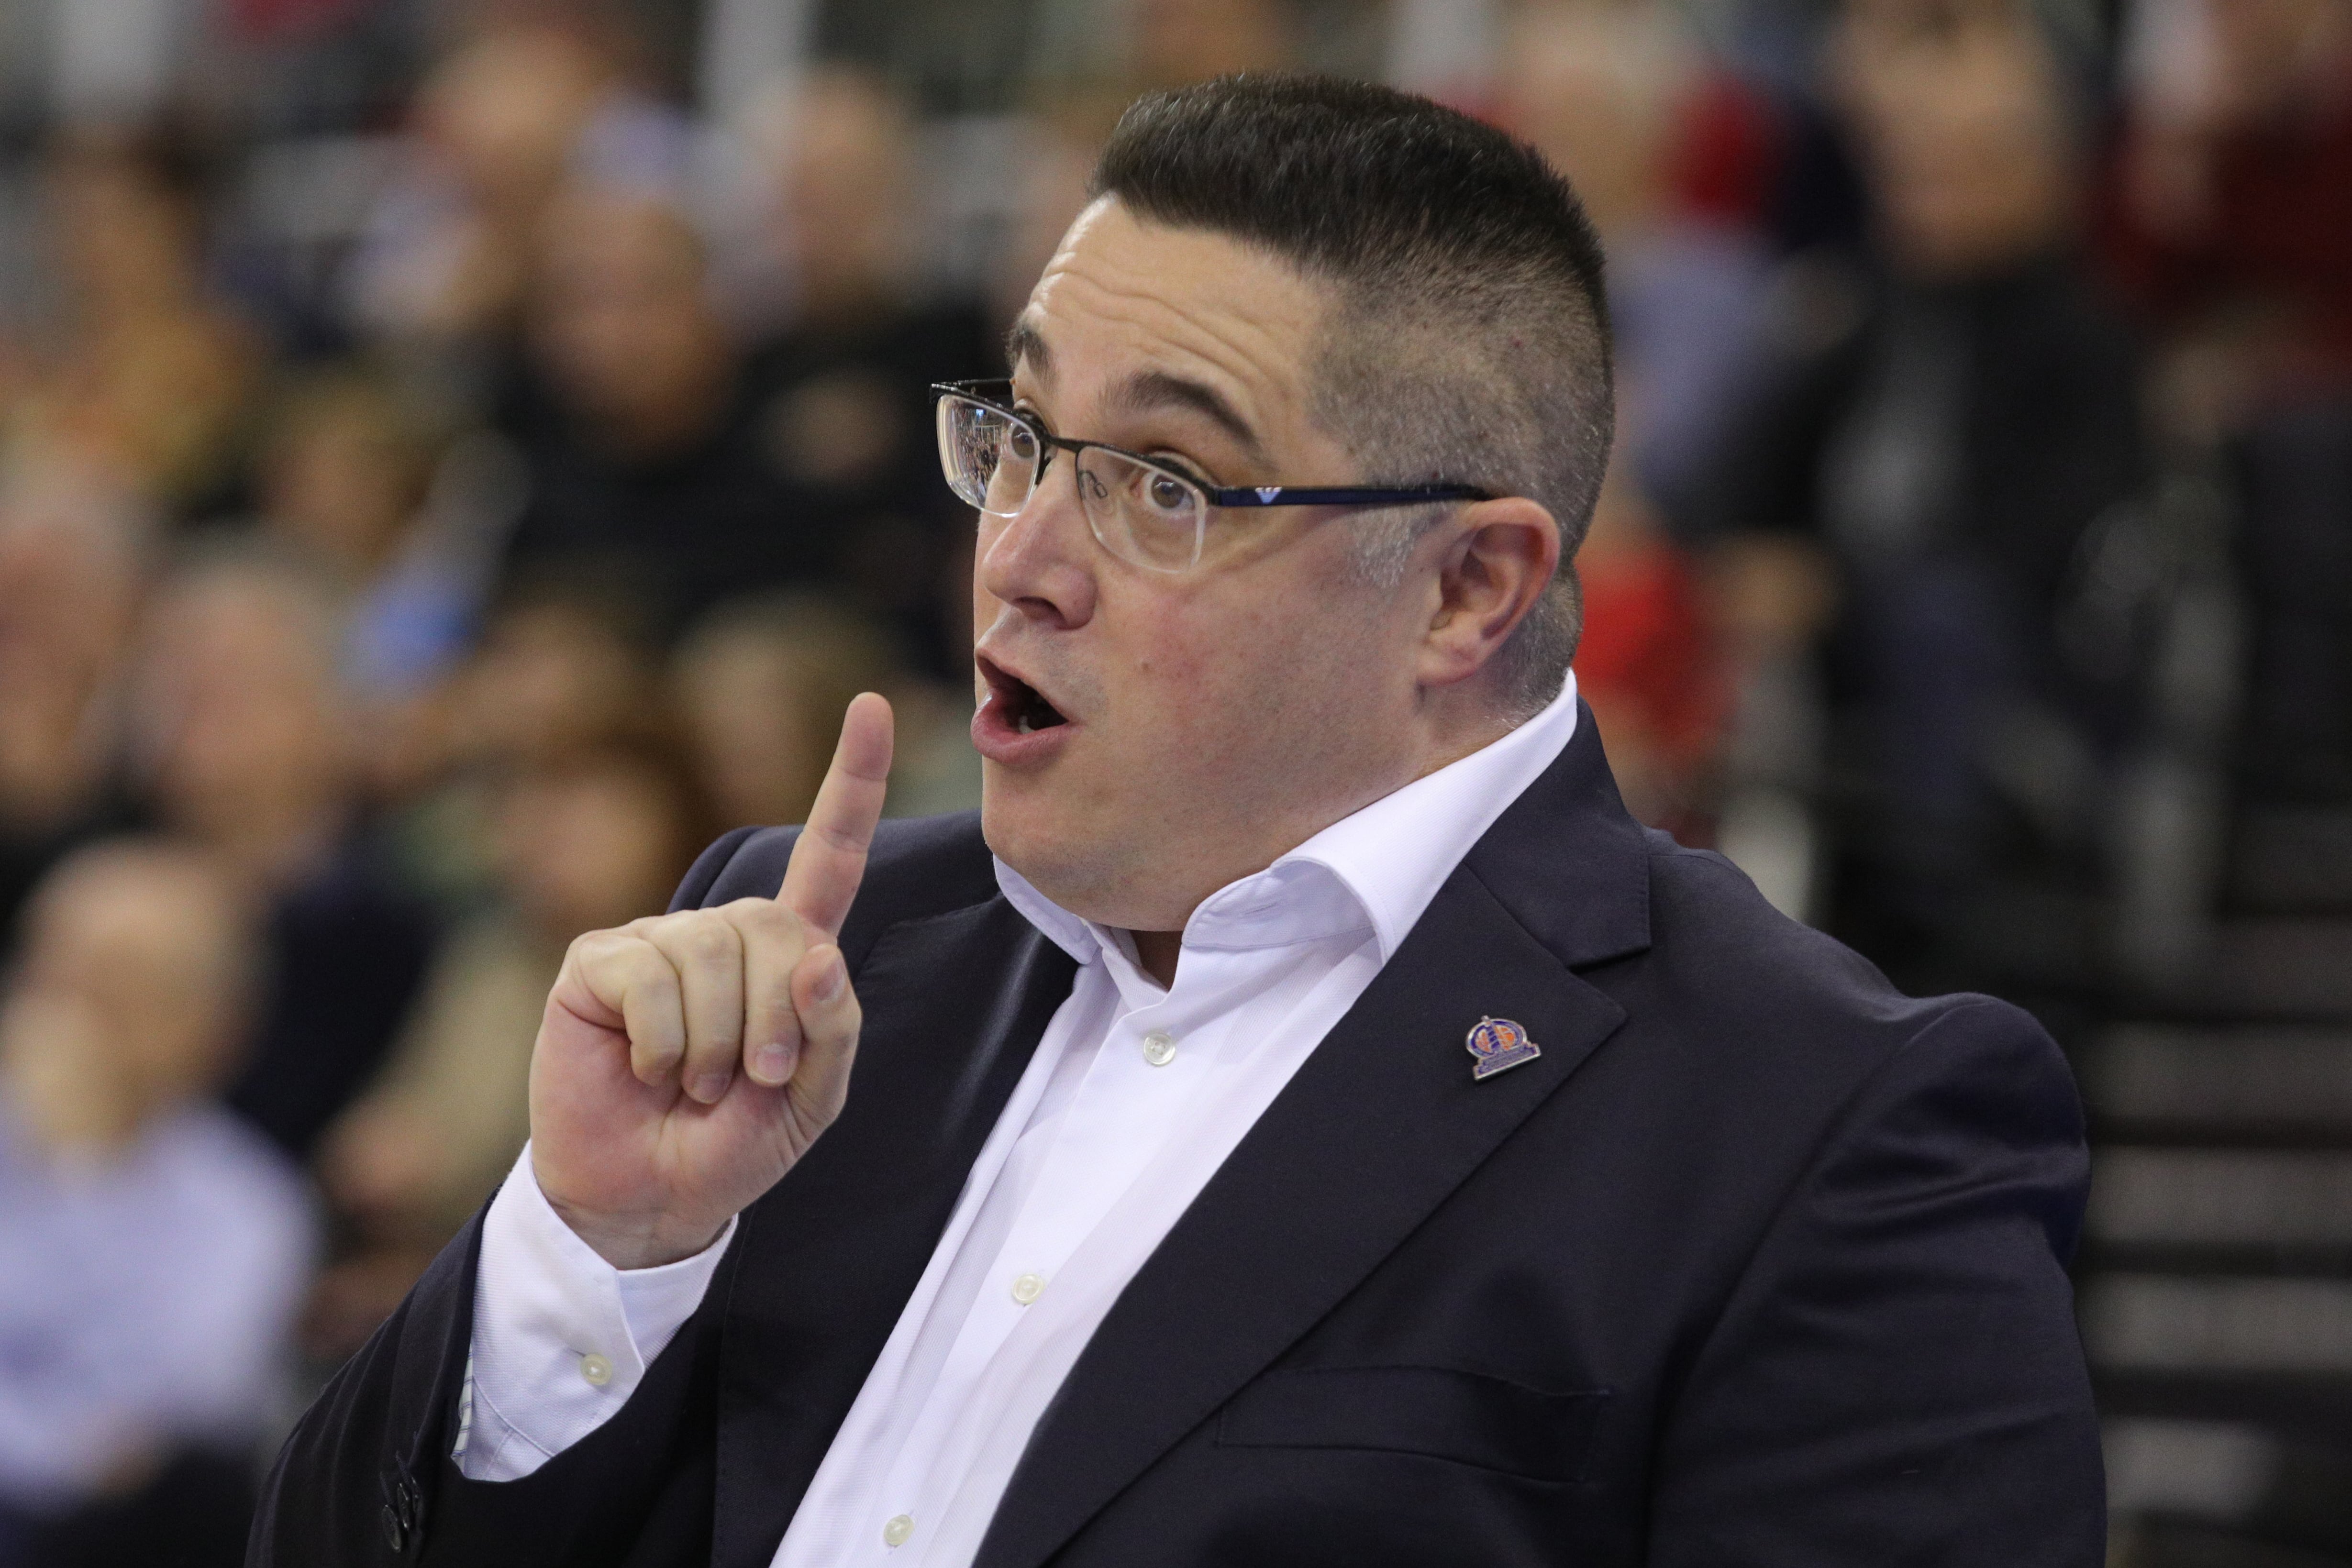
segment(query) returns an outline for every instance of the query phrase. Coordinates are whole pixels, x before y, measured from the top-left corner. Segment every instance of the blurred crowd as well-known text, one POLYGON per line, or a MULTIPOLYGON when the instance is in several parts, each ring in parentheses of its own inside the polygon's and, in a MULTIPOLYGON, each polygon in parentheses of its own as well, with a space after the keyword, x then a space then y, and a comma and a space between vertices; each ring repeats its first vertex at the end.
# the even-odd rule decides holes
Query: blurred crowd
MULTIPOLYGON (((1576 668, 1636 814, 1738 860, 1782 908, 1844 936, 1914 989, 1971 984, 2083 1011, 2178 955, 2221 799, 2352 801, 2352 0, 2132 0, 2116 9, 2023 0, 1174 0, 981 5, 1016 38, 1083 38, 973 113, 875 29, 821 6, 770 77, 685 68, 743 5, 260 0, 213 5, 18 0, 12 36, 58 50, 56 82, 17 82, 0 222, 0 915, 14 930, 0 1001, 0 1564, 236 1560, 257 1447, 375 1325, 516 1158, 536 1019, 570 937, 659 909, 697 851, 727 826, 800 820, 848 695, 882 689, 900 716, 894 814, 977 804, 967 727, 970 524, 937 477, 927 384, 1002 372, 1001 333, 1082 195, 1091 150, 1133 92, 1228 69, 1338 63, 1438 93, 1527 137, 1574 179, 1608 245, 1623 436, 1580 568, 1589 626, 1576 668)), ((913 30, 949 26, 940 7, 872 5, 913 30)))

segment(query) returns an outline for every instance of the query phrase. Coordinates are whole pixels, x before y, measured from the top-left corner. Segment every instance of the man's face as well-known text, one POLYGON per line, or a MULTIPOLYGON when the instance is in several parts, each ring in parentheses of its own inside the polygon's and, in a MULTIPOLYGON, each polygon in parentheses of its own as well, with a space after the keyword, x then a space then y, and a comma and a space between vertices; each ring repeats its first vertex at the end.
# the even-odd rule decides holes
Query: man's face
MULTIPOLYGON (((982 517, 974 579, 979 713, 973 734, 984 758, 984 827, 991 848, 1059 904, 1105 924, 1139 930, 1177 930, 1202 897, 1412 778, 1413 645, 1435 590, 1381 592, 1353 571, 1348 555, 1360 519, 1307 507, 1212 513, 1212 528, 1228 538, 1188 575, 1160 573, 1112 556, 1090 534, 1066 453, 1056 453, 1027 505, 1013 518, 982 517)), ((1359 465, 1311 419, 1309 371, 1330 293, 1282 262, 1218 234, 1144 224, 1108 199, 1079 218, 1032 295, 1016 333, 1015 400, 1057 436, 1095 440, 1182 464, 1213 486, 1360 483, 1359 465)))

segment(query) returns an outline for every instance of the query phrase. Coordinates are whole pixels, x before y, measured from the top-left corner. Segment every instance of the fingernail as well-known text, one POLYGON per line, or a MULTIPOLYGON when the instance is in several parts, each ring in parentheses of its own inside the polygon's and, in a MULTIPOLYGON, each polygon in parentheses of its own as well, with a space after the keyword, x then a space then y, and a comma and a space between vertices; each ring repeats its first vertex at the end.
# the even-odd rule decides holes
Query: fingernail
POLYGON ((772 1087, 781 1084, 790 1078, 794 1066, 793 1052, 790 1047, 781 1043, 774 1043, 758 1048, 753 1054, 751 1071, 753 1078, 763 1084, 772 1087))
POLYGON ((730 1074, 723 1072, 712 1072, 701 1076, 695 1080, 690 1091, 693 1097, 705 1103, 714 1103, 724 1095, 730 1082, 730 1074))
POLYGON ((841 955, 837 949, 833 952, 817 978, 813 993, 814 999, 820 1002, 830 1002, 839 995, 846 978, 845 967, 841 955))

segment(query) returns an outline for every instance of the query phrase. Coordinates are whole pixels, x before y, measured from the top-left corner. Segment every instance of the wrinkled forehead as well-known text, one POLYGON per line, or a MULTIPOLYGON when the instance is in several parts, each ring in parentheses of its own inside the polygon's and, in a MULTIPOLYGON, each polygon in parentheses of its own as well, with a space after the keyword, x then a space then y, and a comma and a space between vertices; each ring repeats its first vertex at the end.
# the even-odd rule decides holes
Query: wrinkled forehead
POLYGON ((1114 197, 1104 197, 1081 213, 1045 268, 1007 342, 1019 389, 1059 422, 1112 420, 1144 410, 1172 409, 1209 421, 1243 444, 1273 453, 1289 444, 1307 431, 1315 357, 1334 303, 1335 290, 1276 255, 1224 234, 1140 220, 1114 197))

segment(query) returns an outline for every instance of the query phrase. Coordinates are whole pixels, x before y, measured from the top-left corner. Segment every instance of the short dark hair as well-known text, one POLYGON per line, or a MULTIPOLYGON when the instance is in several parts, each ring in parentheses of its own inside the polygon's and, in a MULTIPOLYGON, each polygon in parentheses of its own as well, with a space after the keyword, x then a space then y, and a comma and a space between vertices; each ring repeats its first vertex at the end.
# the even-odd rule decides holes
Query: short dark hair
MULTIPOLYGON (((1100 157, 1090 187, 1153 223, 1218 232, 1270 252, 1337 287, 1339 304, 1315 371, 1316 416, 1364 464, 1363 483, 1467 483, 1538 500, 1558 518, 1569 557, 1581 541, 1598 498, 1613 434, 1612 373, 1601 245, 1574 192, 1536 151, 1492 127, 1427 99, 1369 83, 1308 76, 1243 74, 1142 98, 1126 110, 1100 157)), ((1573 568, 1565 559, 1558 581, 1506 646, 1504 677, 1513 706, 1530 712, 1556 693, 1581 629, 1573 568)), ((1425 508, 1369 540, 1368 563, 1393 578, 1413 537, 1437 514, 1425 508)))

